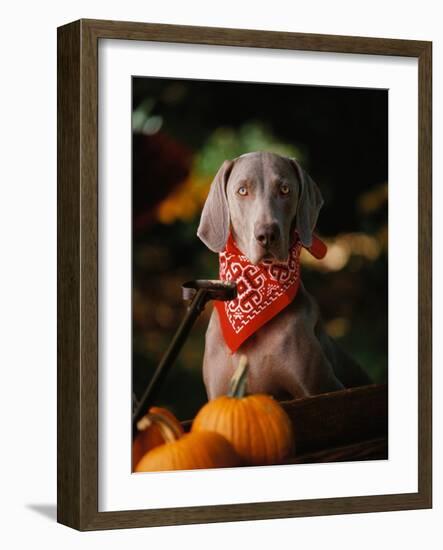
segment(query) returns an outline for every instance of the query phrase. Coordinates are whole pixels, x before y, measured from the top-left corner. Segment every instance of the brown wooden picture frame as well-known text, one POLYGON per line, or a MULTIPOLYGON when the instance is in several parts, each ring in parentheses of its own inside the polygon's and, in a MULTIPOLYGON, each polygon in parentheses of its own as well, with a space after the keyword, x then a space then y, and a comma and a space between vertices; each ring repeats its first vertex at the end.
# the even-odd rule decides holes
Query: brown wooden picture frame
POLYGON ((432 42, 308 34, 91 20, 80 20, 58 28, 58 393, 58 522, 80 530, 88 530, 278 518, 428 508, 432 506, 432 374, 431 368, 432 264, 432 178, 431 174, 432 160, 432 42), (343 53, 413 57, 418 59, 419 102, 418 141, 419 286, 418 429, 418 492, 413 493, 192 507, 108 512, 98 512, 98 187, 98 43, 100 39, 133 40, 343 53))

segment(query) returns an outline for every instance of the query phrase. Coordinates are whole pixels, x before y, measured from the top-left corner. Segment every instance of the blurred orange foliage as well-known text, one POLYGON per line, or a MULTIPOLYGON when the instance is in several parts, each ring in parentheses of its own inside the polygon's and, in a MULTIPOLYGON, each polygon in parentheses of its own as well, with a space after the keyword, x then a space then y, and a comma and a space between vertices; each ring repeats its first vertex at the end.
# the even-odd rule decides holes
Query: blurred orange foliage
POLYGON ((212 178, 199 176, 192 172, 191 175, 186 179, 165 199, 158 205, 156 213, 158 221, 165 224, 169 224, 178 220, 185 221, 192 220, 201 210, 208 194, 212 178))

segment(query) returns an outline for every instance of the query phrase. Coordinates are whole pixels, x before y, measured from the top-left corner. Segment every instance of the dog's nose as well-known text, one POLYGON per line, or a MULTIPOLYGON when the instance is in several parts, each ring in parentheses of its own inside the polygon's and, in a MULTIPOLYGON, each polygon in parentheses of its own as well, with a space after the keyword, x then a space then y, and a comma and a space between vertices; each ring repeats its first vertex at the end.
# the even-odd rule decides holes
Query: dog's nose
POLYGON ((262 225, 255 230, 255 237, 258 243, 263 247, 267 247, 273 244, 279 237, 279 227, 275 222, 270 224, 266 224, 262 225))

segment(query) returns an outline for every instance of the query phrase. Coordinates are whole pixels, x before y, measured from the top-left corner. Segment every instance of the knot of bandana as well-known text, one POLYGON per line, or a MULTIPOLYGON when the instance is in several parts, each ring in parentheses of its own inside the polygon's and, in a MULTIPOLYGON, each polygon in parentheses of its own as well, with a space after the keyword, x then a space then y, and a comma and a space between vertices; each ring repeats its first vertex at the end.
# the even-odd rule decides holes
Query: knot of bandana
MULTIPOLYGON (((229 301, 214 301, 218 313, 224 339, 231 352, 235 352, 243 342, 292 302, 296 295, 300 284, 300 256, 302 244, 297 235, 289 251, 288 258, 284 263, 272 260, 265 260, 254 266, 237 247, 230 234, 225 248, 219 255, 220 267, 219 274, 220 279, 226 281, 235 281, 237 285, 237 297, 229 301)), ((319 259, 324 257, 327 250, 326 246, 317 236, 313 235, 312 247, 306 249, 314 256, 319 259)))

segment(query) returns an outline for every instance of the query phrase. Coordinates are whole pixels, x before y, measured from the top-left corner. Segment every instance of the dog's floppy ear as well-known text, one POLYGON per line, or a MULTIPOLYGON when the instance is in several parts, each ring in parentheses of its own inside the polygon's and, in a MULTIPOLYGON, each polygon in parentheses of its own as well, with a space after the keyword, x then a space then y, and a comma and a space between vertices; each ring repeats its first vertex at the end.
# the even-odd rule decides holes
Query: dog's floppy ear
POLYGON ((226 244, 228 238, 230 225, 230 219, 226 193, 226 184, 235 161, 226 160, 219 169, 213 181, 201 215, 199 226, 197 232, 198 236, 208 248, 214 252, 219 252, 223 250, 226 244))
POLYGON ((290 160, 298 176, 300 183, 300 190, 296 215, 296 228, 303 246, 308 247, 312 246, 312 234, 317 223, 319 212, 324 202, 320 191, 317 185, 299 164, 296 160, 291 158, 290 160))

